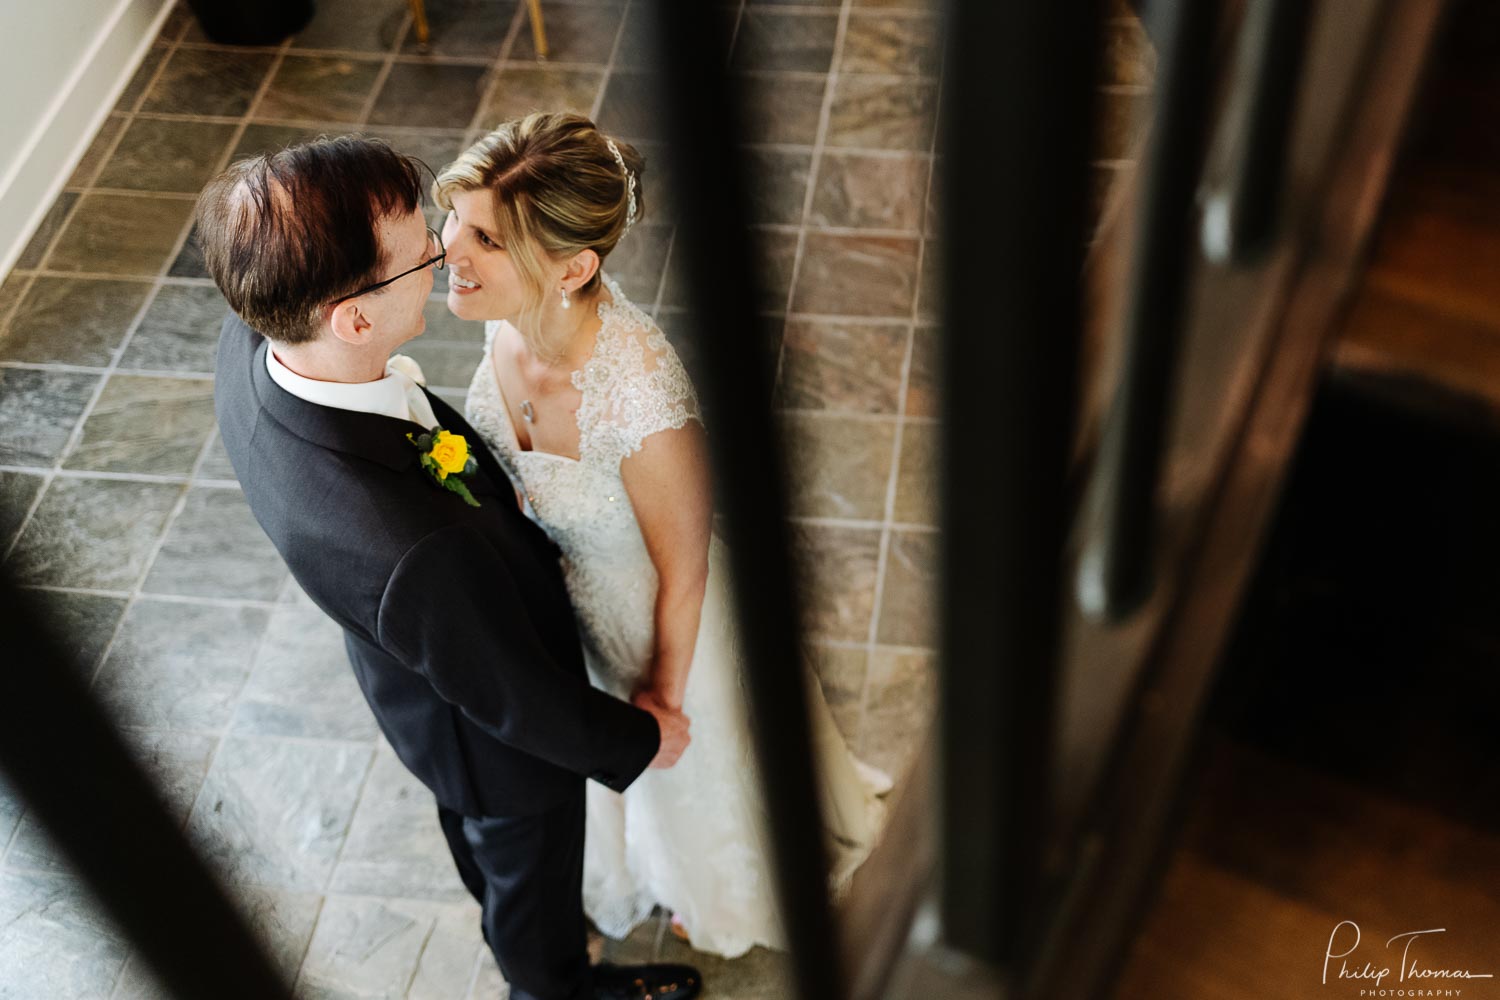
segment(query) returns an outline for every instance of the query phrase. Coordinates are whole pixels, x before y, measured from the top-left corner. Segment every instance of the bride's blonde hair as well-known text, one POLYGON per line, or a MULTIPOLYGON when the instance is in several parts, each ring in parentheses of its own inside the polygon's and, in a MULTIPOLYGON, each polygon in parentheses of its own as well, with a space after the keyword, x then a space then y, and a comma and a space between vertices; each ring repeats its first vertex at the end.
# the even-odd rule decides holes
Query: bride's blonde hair
MULTIPOLYGON (((435 203, 450 210, 453 191, 490 190, 498 234, 526 285, 527 297, 517 326, 532 349, 545 348, 540 342, 540 316, 546 296, 556 292, 547 287, 541 254, 555 262, 566 260, 588 248, 603 261, 643 210, 640 179, 645 159, 627 142, 612 140, 624 167, 610 148, 610 141, 590 119, 576 113, 535 113, 499 125, 438 173, 432 190, 435 203)), ((577 292, 591 296, 601 285, 599 271, 577 292)))

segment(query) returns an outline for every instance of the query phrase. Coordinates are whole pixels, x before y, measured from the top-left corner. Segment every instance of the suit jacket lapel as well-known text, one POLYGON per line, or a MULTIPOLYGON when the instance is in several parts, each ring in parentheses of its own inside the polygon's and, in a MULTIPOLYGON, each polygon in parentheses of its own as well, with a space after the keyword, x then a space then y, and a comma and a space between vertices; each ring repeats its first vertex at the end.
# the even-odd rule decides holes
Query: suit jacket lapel
MULTIPOLYGON (((378 414, 351 411, 313 404, 288 392, 275 383, 267 370, 265 354, 270 342, 262 337, 250 357, 252 386, 260 404, 275 420, 293 433, 323 448, 358 455, 397 471, 418 470, 418 451, 405 435, 425 432, 418 423, 378 414)), ((464 435, 480 468, 464 480, 472 493, 509 497, 513 491, 497 489, 495 483, 510 483, 480 437, 452 407, 423 388, 442 427, 464 435)))

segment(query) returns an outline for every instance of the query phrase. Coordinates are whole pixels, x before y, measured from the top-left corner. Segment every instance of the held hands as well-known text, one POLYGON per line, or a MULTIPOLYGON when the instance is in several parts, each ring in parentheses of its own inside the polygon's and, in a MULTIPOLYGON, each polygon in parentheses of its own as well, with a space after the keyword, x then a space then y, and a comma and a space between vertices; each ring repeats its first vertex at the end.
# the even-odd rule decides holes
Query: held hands
POLYGON ((656 719, 660 732, 659 750, 649 766, 662 769, 670 768, 676 763, 691 741, 689 733, 690 720, 679 708, 668 707, 650 688, 635 692, 631 699, 633 704, 652 714, 656 719))

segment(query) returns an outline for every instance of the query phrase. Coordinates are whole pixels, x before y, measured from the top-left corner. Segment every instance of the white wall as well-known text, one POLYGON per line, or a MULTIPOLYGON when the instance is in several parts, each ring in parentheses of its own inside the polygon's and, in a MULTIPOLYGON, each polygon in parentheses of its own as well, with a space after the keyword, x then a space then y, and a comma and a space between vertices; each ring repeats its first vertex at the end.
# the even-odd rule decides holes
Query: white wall
POLYGON ((137 66, 165 18, 170 0, 0 0, 0 153, 0 277, 8 272, 137 66))

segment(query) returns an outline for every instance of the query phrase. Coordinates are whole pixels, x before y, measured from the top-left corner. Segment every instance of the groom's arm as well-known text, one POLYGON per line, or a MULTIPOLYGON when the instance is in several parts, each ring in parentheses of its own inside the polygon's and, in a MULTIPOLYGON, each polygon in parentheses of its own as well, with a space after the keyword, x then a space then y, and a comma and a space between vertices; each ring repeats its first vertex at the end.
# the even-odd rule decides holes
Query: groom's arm
POLYGON ((378 637, 385 648, 427 679, 438 693, 498 740, 622 792, 650 763, 658 750, 661 732, 652 714, 602 692, 557 664, 526 614, 517 583, 497 551, 480 533, 459 524, 435 530, 404 555, 387 586, 378 615, 378 637))

